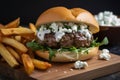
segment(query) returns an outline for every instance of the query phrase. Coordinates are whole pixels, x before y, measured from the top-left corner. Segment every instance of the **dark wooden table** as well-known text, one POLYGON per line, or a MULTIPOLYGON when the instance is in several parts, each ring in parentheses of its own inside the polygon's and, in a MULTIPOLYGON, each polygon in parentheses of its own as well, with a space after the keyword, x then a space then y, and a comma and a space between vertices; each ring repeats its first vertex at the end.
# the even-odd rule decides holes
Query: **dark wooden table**
POLYGON ((108 75, 95 79, 93 80, 120 80, 120 72, 118 72, 108 75))
POLYGON ((7 64, 3 63, 0 63, 0 76, 1 80, 36 80, 34 79, 41 80, 59 80, 57 79, 62 80, 74 80, 72 79, 79 80, 79 79, 86 80, 93 80, 91 79, 98 80, 120 80, 120 56, 118 55, 111 54, 112 57, 110 61, 107 61, 97 60, 95 56, 92 60, 91 58, 91 60, 87 61, 89 65, 89 67, 85 69, 77 70, 70 71, 71 67, 73 64, 74 63, 60 64, 58 63, 54 64, 54 66, 50 69, 48 69, 52 72, 44 71, 39 71, 37 70, 33 72, 34 73, 29 76, 27 75, 22 68, 18 69, 14 69, 10 68, 7 64), (66 73, 63 72, 66 71, 66 73))

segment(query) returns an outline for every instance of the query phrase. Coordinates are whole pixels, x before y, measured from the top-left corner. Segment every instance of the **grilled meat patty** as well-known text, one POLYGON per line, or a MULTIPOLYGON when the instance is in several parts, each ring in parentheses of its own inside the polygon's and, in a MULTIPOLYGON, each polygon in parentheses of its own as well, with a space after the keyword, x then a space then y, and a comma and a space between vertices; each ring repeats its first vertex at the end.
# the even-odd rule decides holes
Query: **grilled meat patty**
POLYGON ((79 32, 75 32, 77 33, 67 33, 63 36, 59 42, 57 42, 53 33, 45 34, 44 39, 44 41, 43 41, 39 39, 38 38, 39 41, 38 42, 42 45, 50 47, 55 48, 63 47, 68 48, 73 46, 77 48, 82 47, 89 47, 91 42, 92 42, 93 38, 93 37, 92 35, 91 39, 87 39, 84 35, 79 32))

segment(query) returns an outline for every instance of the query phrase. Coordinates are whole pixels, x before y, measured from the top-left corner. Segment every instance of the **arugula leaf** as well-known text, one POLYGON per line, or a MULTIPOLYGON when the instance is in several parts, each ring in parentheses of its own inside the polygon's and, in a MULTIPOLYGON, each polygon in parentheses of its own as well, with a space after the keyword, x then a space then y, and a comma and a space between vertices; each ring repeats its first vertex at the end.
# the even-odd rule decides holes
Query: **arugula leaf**
POLYGON ((53 57, 55 56, 55 50, 54 52, 51 48, 47 48, 49 51, 49 59, 51 62, 52 58, 53 57))
POLYGON ((100 44, 100 46, 105 45, 107 45, 109 42, 107 37, 105 37, 100 44))
POLYGON ((77 50, 80 52, 83 52, 88 54, 88 52, 89 48, 85 47, 81 47, 77 50))
POLYGON ((92 41, 91 45, 92 47, 96 46, 94 47, 105 45, 107 45, 109 42, 107 37, 105 37, 101 42, 97 42, 98 38, 96 38, 96 39, 92 41))
POLYGON ((64 26, 65 28, 70 29, 72 27, 65 25, 64 26))
MULTIPOLYGON (((89 48, 85 47, 83 47, 77 48, 73 46, 74 47, 68 48, 60 48, 59 51, 60 52, 62 53, 62 51, 71 51, 77 54, 80 52, 87 53, 88 55, 88 51, 91 46, 92 47, 95 47, 105 45, 107 45, 109 42, 106 36, 101 42, 97 42, 98 38, 96 38, 96 39, 92 41, 91 45, 89 48)), ((49 47, 47 47, 47 48, 34 41, 30 42, 28 42, 26 43, 27 47, 31 48, 33 51, 40 50, 49 50, 49 60, 53 60, 52 59, 55 55, 55 53, 59 50, 57 49, 52 49, 49 47)))
POLYGON ((69 49, 69 50, 75 53, 78 53, 78 49, 76 47, 72 47, 70 48, 69 49))
POLYGON ((28 42, 27 41, 26 46, 30 48, 34 51, 41 49, 43 49, 45 48, 36 42, 34 41, 30 42, 28 42))

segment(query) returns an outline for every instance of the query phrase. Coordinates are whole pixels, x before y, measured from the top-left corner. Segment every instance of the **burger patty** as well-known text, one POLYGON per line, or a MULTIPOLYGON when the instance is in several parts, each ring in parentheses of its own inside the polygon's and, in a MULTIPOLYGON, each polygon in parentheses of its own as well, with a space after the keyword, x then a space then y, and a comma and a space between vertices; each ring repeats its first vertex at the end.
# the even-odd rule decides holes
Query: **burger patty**
POLYGON ((39 39, 38 39, 40 44, 46 46, 50 47, 55 48, 63 47, 68 48, 73 46, 77 48, 82 47, 89 47, 91 42, 92 42, 93 38, 93 37, 92 35, 91 39, 88 40, 84 35, 79 32, 75 32, 77 33, 67 33, 63 36, 59 42, 57 42, 55 38, 53 33, 45 34, 44 39, 44 41, 42 41, 39 39))

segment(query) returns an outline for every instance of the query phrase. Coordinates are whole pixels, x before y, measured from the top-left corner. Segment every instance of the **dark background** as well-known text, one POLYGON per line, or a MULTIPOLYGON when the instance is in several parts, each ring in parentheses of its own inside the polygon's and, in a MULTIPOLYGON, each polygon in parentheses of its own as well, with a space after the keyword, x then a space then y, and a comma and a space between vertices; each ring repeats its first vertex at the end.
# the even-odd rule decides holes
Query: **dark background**
POLYGON ((102 11, 106 11, 105 10, 109 11, 113 11, 116 15, 120 15, 120 5, 119 7, 120 0, 3 0, 3 1, 1 0, 0 3, 0 23, 6 24, 7 23, 10 21, 11 21, 17 18, 18 17, 22 18, 21 19, 21 24, 25 24, 26 25, 30 22, 35 23, 36 20, 40 13, 41 13, 45 10, 51 7, 58 6, 64 6, 69 8, 76 7, 80 7, 86 9, 94 14, 96 14, 102 11))

